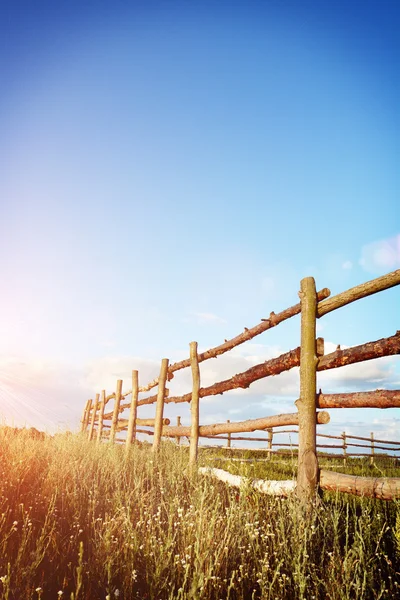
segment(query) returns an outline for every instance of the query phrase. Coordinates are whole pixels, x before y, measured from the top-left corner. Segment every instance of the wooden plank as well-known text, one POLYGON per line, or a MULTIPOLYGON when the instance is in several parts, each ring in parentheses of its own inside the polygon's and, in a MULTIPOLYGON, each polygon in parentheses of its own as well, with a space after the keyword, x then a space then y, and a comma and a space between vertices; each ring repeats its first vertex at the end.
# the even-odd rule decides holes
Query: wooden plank
POLYGON ((317 318, 321 317, 326 314, 341 307, 360 299, 400 284, 400 269, 375 279, 352 288, 346 291, 319 302, 317 308, 317 318))
POLYGON ((327 490, 338 491, 350 493, 356 495, 377 498, 384 500, 392 500, 400 498, 400 478, 382 478, 364 477, 356 476, 334 472, 321 469, 320 474, 320 488, 327 490))

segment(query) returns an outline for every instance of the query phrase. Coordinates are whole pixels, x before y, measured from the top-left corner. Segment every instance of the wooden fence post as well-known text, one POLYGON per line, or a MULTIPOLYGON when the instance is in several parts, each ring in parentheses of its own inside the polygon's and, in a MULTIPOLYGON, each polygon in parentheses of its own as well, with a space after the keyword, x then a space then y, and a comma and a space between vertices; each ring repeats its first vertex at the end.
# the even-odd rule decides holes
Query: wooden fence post
POLYGON ((272 458, 272 450, 273 434, 273 430, 274 429, 270 428, 267 430, 268 434, 268 460, 271 460, 272 458))
POLYGON ((139 387, 138 382, 138 371, 133 369, 132 374, 132 396, 131 401, 129 418, 128 425, 128 429, 126 441, 126 451, 128 452, 130 447, 132 443, 136 438, 136 423, 137 417, 138 391, 139 387))
POLYGON ((314 498, 318 481, 318 464, 316 452, 316 371, 318 360, 316 352, 316 315, 317 297, 314 278, 308 277, 302 279, 299 293, 301 306, 301 339, 300 362, 300 397, 296 403, 299 415, 299 443, 297 489, 297 494, 301 500, 309 502, 314 498))
MULTIPOLYGON (((180 427, 181 425, 181 416, 177 416, 177 426, 180 427)), ((181 437, 179 436, 176 437, 177 445, 180 445, 181 439, 181 437)))
POLYGON ((347 462, 347 449, 346 436, 346 432, 342 432, 343 446, 343 466, 346 466, 347 462))
POLYGON ((81 423, 81 427, 80 431, 83 433, 85 430, 86 416, 89 408, 90 400, 87 400, 85 407, 82 414, 81 423))
POLYGON ((115 401, 112 419, 112 421, 109 439, 110 443, 114 443, 116 434, 117 426, 119 415, 120 401, 121 403, 122 388, 123 380, 117 380, 117 384, 115 396, 115 401))
POLYGON ((92 412, 90 427, 88 434, 88 440, 90 441, 92 440, 95 422, 96 417, 99 405, 99 400, 100 394, 96 394, 92 412))
POLYGON ((190 440, 189 463, 189 467, 193 470, 197 462, 198 453, 199 431, 199 400, 200 378, 200 373, 197 350, 197 342, 190 342, 190 358, 192 374, 192 388, 191 411, 191 433, 190 440))
POLYGON ((375 433, 371 432, 371 448, 370 465, 373 466, 374 464, 374 455, 375 451, 374 442, 374 434, 375 433))
MULTIPOLYGON (((227 437, 227 448, 231 448, 231 433, 228 432, 227 437)), ((230 420, 225 421, 228 423, 230 423, 230 420)))
POLYGON ((163 423, 163 415, 165 394, 165 390, 167 378, 168 371, 169 359, 162 359, 158 387, 155 422, 154 429, 154 437, 152 449, 154 453, 158 451, 160 447, 163 423))
POLYGON ((97 437, 96 441, 99 442, 101 441, 103 426, 103 420, 106 401, 106 391, 102 389, 101 396, 100 407, 98 421, 97 437))
POLYGON ((92 410, 93 401, 91 398, 87 403, 87 408, 83 425, 82 431, 85 432, 87 431, 87 428, 89 424, 90 416, 91 408, 92 410))

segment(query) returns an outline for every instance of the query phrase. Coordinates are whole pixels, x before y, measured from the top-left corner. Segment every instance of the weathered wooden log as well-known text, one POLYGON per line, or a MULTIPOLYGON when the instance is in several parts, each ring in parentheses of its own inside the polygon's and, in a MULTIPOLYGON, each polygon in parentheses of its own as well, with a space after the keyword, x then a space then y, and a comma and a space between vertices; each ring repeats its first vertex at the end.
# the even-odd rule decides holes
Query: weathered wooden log
MULTIPOLYGON (((258 430, 264 430, 272 427, 276 427, 288 425, 298 425, 298 413, 292 414, 284 414, 232 423, 223 423, 207 425, 203 425, 199 427, 199 434, 201 437, 209 435, 214 435, 231 433, 250 432, 258 430)), ((162 428, 162 435, 168 437, 185 436, 190 437, 190 427, 184 427, 168 426, 162 428)), ((329 413, 322 411, 317 413, 316 417, 318 424, 326 424, 330 421, 329 413)))
MULTIPOLYGON (((346 436, 347 442, 347 447, 356 447, 369 449, 371 448, 371 438, 369 439, 370 443, 370 444, 360 444, 348 441, 350 436, 346 436)), ((395 451, 400 450, 400 446, 399 448, 391 448, 375 444, 378 440, 374 440, 374 446, 374 447, 379 449, 391 451, 395 451)))
POLYGON ((317 369, 318 371, 322 371, 378 358, 385 356, 400 354, 400 330, 393 336, 346 349, 345 350, 339 349, 320 358, 317 369))
MULTIPOLYGON (((228 433, 227 438, 227 448, 231 448, 231 433, 228 433)), ((226 420, 227 424, 231 423, 230 422, 230 420, 226 420)))
MULTIPOLYGON (((142 399, 141 403, 144 404, 151 404, 156 403, 157 399, 157 395, 153 395, 153 396, 146 398, 142 399), (148 402, 146 401, 149 400, 148 402)), ((128 403, 122 403, 120 404, 119 413, 121 413, 126 409, 131 407, 131 402, 126 402, 128 403)), ((104 420, 108 420, 112 418, 113 412, 112 412, 104 414, 104 420)), ((169 395, 169 389, 165 387, 165 397, 166 399, 169 395)), ((121 395, 121 398, 124 398, 129 394, 127 393, 123 395, 121 395)), ((110 398, 114 398, 116 394, 113 394, 108 397, 110 398)), ((129 393, 132 394, 131 390, 129 393)))
POLYGON ((126 440, 126 451, 128 452, 131 445, 133 441, 136 437, 137 413, 138 393, 138 371, 133 369, 132 374, 132 395, 130 407, 130 412, 128 422, 128 430, 126 440))
POLYGON ((88 440, 91 441, 93 436, 95 421, 97 414, 97 413, 99 406, 99 402, 100 394, 96 394, 92 412, 90 426, 88 434, 88 440))
POLYGON ((293 433, 298 434, 298 429, 290 429, 284 430, 278 429, 273 431, 274 435, 277 434, 282 434, 293 433))
POLYGON ((321 468, 320 475, 320 488, 327 490, 345 492, 360 496, 372 497, 387 500, 392 500, 400 498, 400 478, 384 478, 362 477, 333 472, 321 468))
POLYGON ((230 474, 229 472, 219 469, 208 467, 203 467, 199 468, 199 473, 206 475, 211 475, 233 487, 249 487, 257 491, 270 495, 282 496, 286 497, 293 493, 296 487, 296 482, 292 480, 276 481, 271 480, 271 481, 256 479, 252 480, 245 477, 230 474))
MULTIPOLYGON (((214 439, 215 441, 222 440, 226 440, 230 439, 232 441, 250 441, 255 442, 253 441, 262 442, 268 442, 269 440, 268 438, 264 438, 246 437, 240 436, 228 437, 228 435, 220 435, 216 436, 210 435, 204 435, 200 437, 210 439, 214 439)), ((268 450, 268 448, 265 449, 268 450)))
MULTIPOLYGON (((113 410, 112 412, 104 413, 103 418, 104 421, 112 420, 113 416, 113 410)), ((123 412, 122 407, 120 404, 119 412, 123 412)), ((115 397, 115 394, 112 396, 115 397)))
POLYGON ((161 441, 163 414, 164 408, 165 394, 165 390, 167 378, 168 370, 169 359, 163 358, 161 364, 160 374, 159 378, 155 420, 154 429, 154 436, 152 450, 153 453, 157 453, 159 449, 161 441))
POLYGON ((190 342, 190 359, 192 375, 192 387, 191 410, 191 427, 190 442, 189 461, 190 469, 193 470, 197 462, 198 453, 199 431, 199 400, 200 378, 200 373, 197 349, 197 342, 190 342))
POLYGON ((327 394, 321 393, 317 394, 317 408, 379 408, 383 409, 388 408, 400 407, 400 390, 377 390, 373 391, 346 393, 327 394))
POLYGON ((337 436, 329 434, 325 434, 323 433, 317 432, 317 437, 320 437, 334 439, 342 440, 342 436, 337 436))
MULTIPOLYGON (((387 444, 392 444, 400 446, 400 441, 390 441, 382 439, 375 439, 375 442, 387 444)), ((350 439, 355 439, 363 441, 370 441, 370 438, 358 436, 351 435, 347 435, 347 438, 350 439)))
POLYGON ((299 414, 299 434, 298 457, 297 492, 298 497, 305 502, 310 502, 315 496, 318 478, 318 464, 316 450, 316 371, 318 360, 316 349, 316 315, 317 297, 314 278, 308 277, 301 280, 301 289, 299 293, 301 306, 301 344, 300 367, 300 397, 296 402, 299 414))
MULTIPOLYGON (((343 434, 340 436, 336 436, 328 434, 320 433, 318 431, 317 436, 320 437, 333 439, 342 440, 343 438, 343 434)), ((355 436, 346 434, 346 438, 347 440, 351 439, 355 439, 363 441, 370 442, 371 438, 359 436, 355 436)), ((382 443, 387 444, 391 444, 398 445, 400 448, 400 441, 392 441, 374 438, 374 442, 382 443)), ((355 445, 353 444, 352 444, 348 442, 348 445, 355 445)), ((370 447, 366 443, 365 447, 370 447)))
POLYGON ((347 462, 347 445, 346 432, 342 432, 342 440, 343 458, 343 465, 346 466, 347 462))
POLYGON ((90 412, 92 403, 92 399, 88 399, 85 406, 82 417, 81 422, 81 431, 82 433, 86 431, 88 425, 90 412))
MULTIPOLYGON (((370 465, 373 466, 374 464, 375 445, 374 440, 374 434, 375 433, 371 432, 371 448, 370 465)), ((387 450, 389 448, 384 448, 380 446, 376 446, 376 448, 387 450)))
MULTIPOLYGON (((177 416, 177 427, 181 427, 181 416, 177 416)), ((179 435, 177 436, 176 437, 176 441, 177 445, 180 445, 181 439, 179 435)))
POLYGON ((357 286, 339 294, 331 297, 318 303, 317 312, 317 316, 320 317, 330 312, 355 301, 359 299, 395 286, 400 284, 400 269, 393 272, 357 286))
POLYGON ((88 406, 85 418, 84 429, 85 433, 86 432, 89 425, 90 418, 93 405, 93 401, 91 398, 88 402, 88 406))
MULTIPOLYGON (((400 459, 400 457, 395 455, 390 455, 386 453, 375 453, 375 458, 379 457, 381 458, 385 458, 400 459)), ((348 453, 347 456, 350 457, 363 457, 367 458, 371 455, 365 452, 363 453, 348 453)))
MULTIPOLYGON (((255 381, 271 375, 276 375, 300 364, 300 348, 296 348, 276 358, 269 360, 264 363, 254 366, 242 373, 236 375, 231 378, 199 390, 199 398, 203 397, 220 394, 233 389, 242 388, 246 388, 255 381)), ((174 397, 168 397, 165 403, 173 403, 190 402, 191 398, 191 392, 182 396, 174 397)), ((143 400, 139 400, 138 405, 150 404, 154 403, 154 396, 143 400)))
POLYGON ((271 459, 272 455, 273 441, 273 430, 274 429, 270 428, 267 430, 268 434, 268 448, 267 448, 269 452, 268 457, 268 459, 271 459))
POLYGON ((110 434, 109 439, 110 443, 114 443, 117 429, 119 410, 122 391, 122 387, 123 381, 121 380, 117 380, 117 386, 115 396, 115 401, 112 420, 110 434))
POLYGON ((96 441, 99 443, 101 440, 104 425, 103 420, 105 405, 106 391, 102 389, 101 396, 100 407, 99 412, 98 423, 97 432, 97 436, 96 441))
MULTIPOLYGON (((220 394, 233 389, 249 387, 253 382, 266 377, 279 374, 292 368, 300 365, 300 347, 299 347, 277 357, 255 366, 242 373, 236 375, 231 378, 199 390, 199 398, 203 397, 220 394)), ((337 350, 320 358, 317 367, 317 371, 322 371, 381 357, 400 353, 400 331, 393 336, 344 350, 337 350)), ((171 403, 191 402, 191 392, 177 397, 168 397, 164 402, 171 403)), ((138 405, 153 404, 156 400, 156 396, 151 396, 143 400, 139 400, 138 405)))
MULTIPOLYGON (((245 328, 244 332, 225 342, 217 346, 202 353, 198 354, 198 362, 200 363, 211 358, 214 358, 227 352, 239 345, 253 338, 267 330, 292 317, 301 313, 301 308, 299 303, 276 314, 272 311, 268 319, 262 319, 261 323, 251 328, 245 328)), ((190 358, 174 363, 168 367, 168 380, 172 379, 174 372, 190 366, 190 358)), ((148 384, 139 388, 140 392, 148 391, 158 385, 158 377, 148 384)), ((318 292, 318 301, 321 301, 329 297, 330 293, 329 289, 325 288, 318 292)))
MULTIPOLYGON (((155 427, 156 420, 151 418, 147 419, 143 419, 137 418, 136 421, 136 425, 148 427, 155 427)), ((129 419, 119 419, 117 426, 117 431, 128 430, 129 424, 129 419)), ((170 423, 170 419, 166 418, 162 418, 162 425, 168 426, 170 423)))

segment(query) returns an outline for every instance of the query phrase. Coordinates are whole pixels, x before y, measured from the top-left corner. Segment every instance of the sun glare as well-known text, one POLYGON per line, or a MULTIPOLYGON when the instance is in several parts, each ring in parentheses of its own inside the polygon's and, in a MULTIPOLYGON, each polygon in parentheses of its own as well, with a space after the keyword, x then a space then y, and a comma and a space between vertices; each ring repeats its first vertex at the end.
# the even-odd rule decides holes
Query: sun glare
POLYGON ((59 424, 59 418, 56 412, 48 406, 56 400, 37 390, 35 386, 30 386, 28 382, 21 381, 21 378, 12 375, 3 369, 0 369, 0 417, 2 424, 14 426, 24 426, 29 427, 38 426, 42 429, 53 431, 57 429, 59 424))

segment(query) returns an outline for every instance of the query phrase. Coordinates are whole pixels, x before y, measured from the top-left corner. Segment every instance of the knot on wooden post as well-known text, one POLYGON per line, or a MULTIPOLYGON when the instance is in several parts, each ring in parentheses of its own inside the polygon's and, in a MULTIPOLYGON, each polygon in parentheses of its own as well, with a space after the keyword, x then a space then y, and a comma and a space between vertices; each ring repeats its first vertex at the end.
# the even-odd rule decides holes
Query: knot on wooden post
POLYGON ((324 346, 324 338, 320 337, 316 339, 316 354, 318 358, 322 356, 324 356, 325 351, 324 346))

